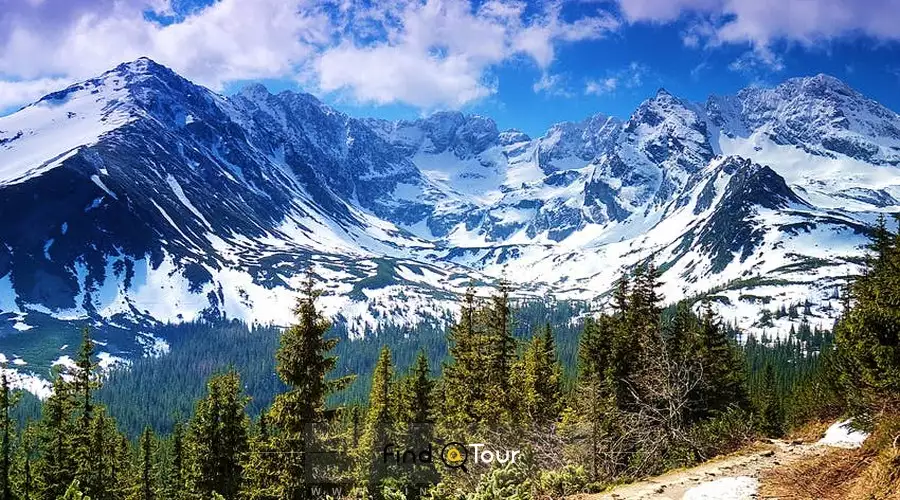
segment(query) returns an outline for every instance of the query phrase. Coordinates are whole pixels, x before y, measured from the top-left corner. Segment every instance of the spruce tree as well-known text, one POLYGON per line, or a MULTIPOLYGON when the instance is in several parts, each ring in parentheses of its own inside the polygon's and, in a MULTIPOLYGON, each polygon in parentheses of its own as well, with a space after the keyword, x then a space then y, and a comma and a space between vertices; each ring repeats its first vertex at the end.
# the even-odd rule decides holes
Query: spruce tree
MULTIPOLYGON (((416 450, 425 450, 435 441, 434 414, 434 396, 435 382, 431 377, 428 360, 424 352, 420 351, 406 378, 404 386, 406 392, 400 418, 405 427, 402 442, 409 448, 416 450)), ((409 495, 409 499, 418 498, 422 486, 433 485, 440 481, 440 477, 433 464, 417 463, 410 468, 409 481, 412 485, 409 495)))
POLYGON ((0 443, 0 499, 5 500, 10 500, 13 498, 11 473, 12 463, 12 443, 14 439, 15 431, 10 415, 10 411, 14 403, 5 369, 5 367, 0 367, 0 401, 0 439, 3 439, 0 443))
POLYGON ((39 435, 40 461, 37 465, 43 498, 57 498, 64 494, 75 478, 76 465, 73 459, 73 436, 76 431, 73 425, 72 416, 75 405, 75 399, 71 385, 57 371, 52 388, 52 393, 43 404, 39 435))
POLYGON ((487 338, 486 364, 481 367, 487 370, 486 398, 477 404, 483 423, 489 428, 497 425, 510 423, 517 404, 510 386, 512 367, 516 353, 517 343, 512 334, 511 310, 509 304, 509 285, 505 280, 501 280, 497 293, 491 297, 490 307, 484 310, 487 338))
POLYGON ((409 378, 410 382, 409 386, 411 395, 411 406, 407 411, 409 422, 420 424, 430 423, 432 418, 433 406, 433 392, 435 383, 431 377, 428 359, 423 351, 420 350, 418 354, 415 362, 410 371, 409 378))
POLYGON ((868 425, 882 413, 897 413, 900 406, 900 231, 893 233, 887 227, 883 216, 874 228, 870 248, 872 253, 866 265, 866 272, 852 283, 845 311, 835 327, 835 365, 838 373, 837 381, 847 396, 851 412, 859 424, 868 425))
POLYGON ((479 313, 473 289, 470 285, 463 296, 459 321, 448 330, 448 340, 451 359, 444 367, 440 390, 442 394, 441 424, 445 433, 458 435, 476 422, 471 420, 479 418, 479 409, 487 397, 486 343, 484 334, 481 330, 480 320, 484 316, 479 313))
POLYGON ((190 425, 190 443, 193 454, 193 486, 203 498, 217 493, 228 500, 236 498, 240 490, 243 473, 243 456, 248 448, 248 419, 245 410, 248 399, 242 393, 239 375, 232 370, 211 378, 207 385, 207 395, 199 401, 190 425))
POLYGON ((393 366, 390 349, 385 345, 381 351, 380 355, 374 369, 368 407, 365 420, 365 428, 360 440, 360 451, 359 455, 364 468, 361 473, 368 486, 369 493, 377 497, 380 490, 380 481, 387 477, 388 465, 382 459, 382 452, 387 444, 393 444, 396 448, 399 444, 395 439, 396 419, 391 410, 396 396, 394 391, 393 366))
POLYGON ((709 302, 705 302, 697 329, 696 352, 702 367, 702 378, 697 397, 697 403, 693 405, 696 419, 706 418, 712 414, 722 412, 731 407, 745 407, 748 401, 748 397, 745 386, 744 363, 739 349, 731 343, 714 314, 709 302))
POLYGON ((546 324, 541 330, 541 334, 533 337, 523 355, 523 376, 524 386, 522 392, 522 404, 529 422, 539 427, 545 426, 557 420, 559 416, 562 393, 561 383, 562 369, 557 357, 555 342, 550 324, 546 324))
POLYGON ((766 363, 763 374, 762 392, 758 397, 757 407, 759 412, 760 428, 767 436, 776 437, 780 437, 784 431, 784 413, 774 368, 771 363, 766 363))
POLYGON ((137 498, 140 500, 156 500, 156 481, 155 458, 156 447, 155 438, 151 429, 146 427, 139 440, 139 450, 140 470, 139 481, 137 485, 137 498))
POLYGON ((289 389, 286 393, 276 395, 270 413, 276 444, 281 456, 271 455, 273 468, 279 472, 278 496, 282 498, 297 498, 303 490, 304 478, 312 464, 306 463, 306 451, 315 445, 314 427, 324 422, 326 398, 335 392, 343 389, 352 381, 352 377, 330 378, 331 372, 335 369, 337 358, 329 354, 337 344, 338 339, 325 337, 331 325, 317 310, 315 302, 320 293, 315 289, 312 275, 308 274, 303 289, 303 293, 295 310, 298 321, 283 332, 280 346, 276 354, 276 372, 289 389))
POLYGON ((250 500, 268 500, 278 498, 280 477, 278 468, 273 466, 273 458, 278 456, 275 442, 269 429, 267 413, 263 410, 253 432, 250 437, 248 445, 249 451, 243 464, 244 474, 241 497, 250 500))
POLYGON ((79 480, 80 489, 87 495, 96 500, 104 496, 105 486, 101 480, 103 464, 103 454, 107 452, 105 447, 97 445, 97 439, 103 439, 95 434, 96 430, 94 421, 96 406, 94 400, 94 392, 99 386, 94 358, 94 344, 89 327, 83 327, 82 332, 82 339, 72 378, 72 388, 76 402, 77 424, 73 438, 73 450, 76 469, 75 477, 79 480))
POLYGON ((14 498, 18 498, 22 500, 33 500, 39 498, 38 490, 34 474, 34 458, 37 452, 36 443, 37 433, 42 430, 31 421, 27 421, 20 435, 20 438, 15 450, 14 464, 14 472, 11 477, 14 487, 14 498))
POLYGON ((617 419, 619 412, 617 406, 617 389, 622 382, 617 378, 620 366, 616 359, 617 353, 616 341, 624 311, 618 317, 603 315, 595 319, 587 318, 579 341, 578 356, 578 377, 570 408, 563 420, 564 433, 575 441, 578 455, 582 456, 587 463, 591 480, 596 481, 611 475, 608 459, 604 458, 603 450, 617 435, 617 419))
POLYGON ((181 422, 177 422, 173 430, 172 439, 172 466, 170 472, 169 483, 170 485, 168 497, 174 499, 182 498, 187 487, 186 478, 187 465, 186 460, 186 448, 184 426, 181 422))

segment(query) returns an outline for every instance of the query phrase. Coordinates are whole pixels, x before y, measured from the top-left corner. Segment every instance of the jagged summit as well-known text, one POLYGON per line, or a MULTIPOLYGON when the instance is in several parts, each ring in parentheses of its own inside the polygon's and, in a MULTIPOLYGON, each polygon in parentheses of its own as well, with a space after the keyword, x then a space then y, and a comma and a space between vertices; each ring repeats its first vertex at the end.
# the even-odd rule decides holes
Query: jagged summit
POLYGON ((426 311, 444 311, 472 275, 485 283, 502 274, 515 280, 522 292, 601 301, 618 274, 652 259, 663 271, 666 301, 721 288, 716 303, 725 317, 755 331, 789 325, 757 323, 761 309, 811 300, 814 323, 829 324, 830 287, 849 272, 873 213, 900 209, 900 123, 897 114, 823 75, 791 80, 771 89, 749 89, 694 104, 660 89, 624 121, 602 114, 553 125, 538 138, 514 129, 500 131, 492 118, 450 111, 412 120, 359 119, 337 111, 308 94, 288 91, 272 94, 261 85, 250 85, 228 98, 196 85, 148 59, 140 59, 49 96, 0 120, 0 325, 0 334, 10 334, 53 318, 141 324, 222 316, 260 322, 288 323, 301 268, 308 264, 328 284, 326 313, 343 315, 358 333, 382 320, 413 323, 426 311), (776 278, 778 284, 749 292, 737 284, 757 276, 776 278))

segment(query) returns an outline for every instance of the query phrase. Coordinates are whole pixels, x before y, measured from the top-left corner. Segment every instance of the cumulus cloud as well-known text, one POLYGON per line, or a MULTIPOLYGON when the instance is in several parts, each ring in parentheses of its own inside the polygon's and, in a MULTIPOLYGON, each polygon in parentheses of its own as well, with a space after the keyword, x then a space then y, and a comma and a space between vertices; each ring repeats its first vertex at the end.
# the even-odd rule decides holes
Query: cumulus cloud
MULTIPOLYGON (((619 25, 608 13, 584 17, 571 21, 562 20, 560 4, 550 4, 540 16, 526 17, 526 6, 523 2, 491 0, 476 9, 466 0, 427 0, 423 2, 412 2, 386 13, 368 13, 369 28, 387 35, 375 44, 347 41, 326 50, 318 57, 314 65, 319 87, 325 92, 344 91, 358 101, 380 103, 402 102, 422 107, 439 106, 458 107, 496 92, 496 84, 490 77, 490 69, 520 55, 533 62, 544 71, 555 59, 555 47, 561 43, 600 38, 619 25)), ((542 70, 542 78, 534 86, 534 91, 548 91, 559 81, 542 70)))
POLYGON ((489 0, 480 4, 470 0, 399 0, 394 2, 291 0, 219 0, 189 13, 175 13, 169 0, 29 0, 13 2, 0 13, 0 80, 5 81, 8 97, 31 95, 24 90, 38 88, 49 78, 80 79, 94 75, 123 61, 147 55, 197 82, 218 90, 231 81, 266 78, 293 78, 322 92, 339 92, 354 100, 379 104, 402 103, 420 107, 458 107, 495 93, 497 85, 490 73, 495 67, 517 57, 532 61, 543 73, 553 61, 558 44, 600 38, 619 25, 615 17, 600 10, 571 19, 564 16, 562 2, 551 2, 535 13, 523 2, 515 0, 489 0))
POLYGON ((849 35, 863 35, 882 40, 900 40, 900 32, 896 28, 896 21, 900 16, 900 0, 618 0, 622 15, 630 22, 666 23, 687 17, 695 26, 685 34, 684 40, 687 45, 696 45, 703 41, 711 45, 726 43, 751 43, 764 62, 766 54, 760 48, 769 47, 773 41, 782 40, 811 45, 821 41, 849 35))
POLYGON ((65 87, 73 82, 65 78, 40 78, 40 79, 21 81, 6 81, 0 80, 0 112, 6 109, 14 107, 21 104, 35 101, 42 96, 65 87))
POLYGON ((146 13, 166 14, 170 8, 168 3, 157 0, 46 0, 36 3, 14 2, 15 8, 1 13, 4 36, 0 48, 0 72, 5 78, 36 79, 50 75, 65 75, 76 79, 90 76, 124 61, 146 55, 168 65, 197 82, 216 88, 233 79, 276 77, 282 76, 314 52, 316 44, 326 41, 329 34, 326 15, 306 1, 255 0, 251 2, 240 0, 221 0, 193 13, 176 23, 165 25, 150 20, 146 13))

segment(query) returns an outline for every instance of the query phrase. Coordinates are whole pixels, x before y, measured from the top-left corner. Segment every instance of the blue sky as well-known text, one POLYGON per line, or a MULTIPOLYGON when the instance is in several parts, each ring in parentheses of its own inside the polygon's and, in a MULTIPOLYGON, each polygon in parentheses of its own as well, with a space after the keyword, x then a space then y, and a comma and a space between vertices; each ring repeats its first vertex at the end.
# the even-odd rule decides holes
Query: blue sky
POLYGON ((537 136, 557 121, 582 119, 597 112, 626 118, 640 102, 662 87, 689 100, 704 100, 710 93, 731 93, 749 85, 773 85, 791 77, 827 72, 895 110, 900 110, 900 32, 894 25, 900 17, 900 2, 893 0, 585 0, 526 2, 511 0, 402 0, 393 2, 283 0, 14 0, 0 15, 0 109, 7 112, 74 81, 90 77, 123 62, 145 55, 214 90, 229 93, 258 80, 274 91, 287 89, 307 91, 351 115, 411 119, 437 110, 452 109, 492 116, 501 128, 518 128, 537 136))

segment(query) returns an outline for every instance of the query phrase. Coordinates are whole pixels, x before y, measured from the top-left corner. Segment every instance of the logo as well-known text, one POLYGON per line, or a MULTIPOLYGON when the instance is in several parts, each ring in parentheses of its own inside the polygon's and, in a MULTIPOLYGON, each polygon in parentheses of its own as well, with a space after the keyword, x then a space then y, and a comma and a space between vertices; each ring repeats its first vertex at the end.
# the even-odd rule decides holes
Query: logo
MULTIPOLYGON (((467 464, 484 464, 489 465, 495 462, 502 464, 515 463, 520 451, 505 449, 500 450, 494 449, 489 449, 485 443, 473 443, 467 444, 460 442, 449 442, 442 446, 438 458, 445 466, 451 469, 458 469, 468 472, 467 464)), ((383 453, 383 464, 393 463, 403 465, 429 464, 433 463, 433 445, 429 444, 426 448, 420 450, 410 449, 403 451, 398 450, 393 443, 389 443, 384 446, 383 453)))

